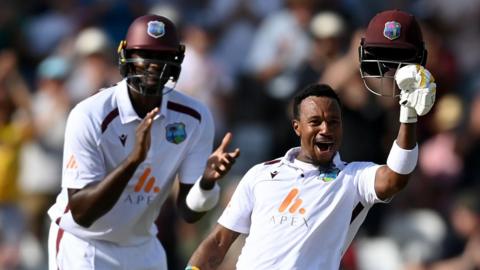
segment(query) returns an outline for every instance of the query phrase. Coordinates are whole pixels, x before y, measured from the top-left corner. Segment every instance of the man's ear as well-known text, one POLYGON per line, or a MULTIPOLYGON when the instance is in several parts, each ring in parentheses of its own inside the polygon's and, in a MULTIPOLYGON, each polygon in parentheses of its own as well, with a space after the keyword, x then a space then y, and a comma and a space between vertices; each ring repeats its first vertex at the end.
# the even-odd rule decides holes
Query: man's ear
POLYGON ((300 131, 299 124, 298 120, 294 119, 293 121, 292 119, 292 126, 294 130, 298 137, 299 135, 300 137, 301 132, 300 131))

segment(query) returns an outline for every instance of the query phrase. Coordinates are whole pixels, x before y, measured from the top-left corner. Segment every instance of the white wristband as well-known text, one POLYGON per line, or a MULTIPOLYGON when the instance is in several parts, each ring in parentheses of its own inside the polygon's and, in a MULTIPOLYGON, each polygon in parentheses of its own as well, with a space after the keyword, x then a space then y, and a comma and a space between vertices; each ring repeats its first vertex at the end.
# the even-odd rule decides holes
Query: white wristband
POLYGON ((200 178, 190 190, 186 198, 186 203, 188 207, 192 210, 196 212, 204 212, 209 210, 213 208, 217 203, 219 199, 220 195, 220 187, 216 182, 214 186, 211 190, 205 190, 200 187, 200 178))
POLYGON ((392 146, 391 150, 387 159, 387 165, 390 169, 399 174, 405 174, 403 175, 410 174, 415 168, 417 163, 418 157, 418 145, 416 145, 414 149, 408 150, 400 148, 395 140, 392 146))

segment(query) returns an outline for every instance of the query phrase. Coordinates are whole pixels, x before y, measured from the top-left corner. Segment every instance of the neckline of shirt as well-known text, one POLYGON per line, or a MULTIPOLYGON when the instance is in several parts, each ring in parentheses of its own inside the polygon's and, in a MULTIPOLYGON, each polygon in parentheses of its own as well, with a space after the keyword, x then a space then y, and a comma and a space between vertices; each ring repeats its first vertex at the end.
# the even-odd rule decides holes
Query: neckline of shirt
MULTIPOLYGON (((294 168, 299 169, 305 172, 314 170, 317 171, 323 171, 329 168, 322 168, 306 162, 298 160, 297 157, 300 151, 300 147, 294 147, 287 151, 285 155, 282 159, 280 164, 285 164, 294 168)), ((339 169, 343 169, 344 165, 343 161, 342 161, 339 153, 337 152, 334 157, 332 161, 331 167, 335 167, 339 169)))
MULTIPOLYGON (((120 119, 123 124, 135 121, 136 120, 142 120, 138 115, 134 109, 132 103, 128 94, 128 89, 126 79, 123 79, 118 85, 119 89, 116 91, 117 99, 117 104, 119 112, 120 119)), ((169 99, 170 93, 163 95, 161 104, 160 111, 154 118, 154 120, 162 116, 167 117, 167 103, 169 99)))

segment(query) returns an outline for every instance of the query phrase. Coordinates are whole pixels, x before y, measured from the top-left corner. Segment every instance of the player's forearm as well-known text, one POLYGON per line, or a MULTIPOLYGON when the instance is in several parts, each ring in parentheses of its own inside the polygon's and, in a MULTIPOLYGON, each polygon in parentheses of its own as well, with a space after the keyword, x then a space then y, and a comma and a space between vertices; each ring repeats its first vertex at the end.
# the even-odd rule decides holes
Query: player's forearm
POLYGON ((185 221, 189 223, 193 223, 201 219, 206 213, 207 212, 196 212, 192 210, 187 206, 186 202, 186 198, 188 194, 188 193, 193 185, 180 184, 179 195, 178 193, 177 200, 177 207, 181 216, 185 221))
POLYGON ((375 188, 377 195, 380 199, 386 199, 390 198, 400 191, 405 188, 408 183, 410 175, 417 163, 418 151, 416 139, 416 123, 401 123, 397 137, 393 144, 387 160, 387 166, 380 167, 376 174, 375 188))
MULTIPOLYGON (((417 146, 416 137, 416 123, 400 123, 399 131, 395 143, 399 146, 402 151, 405 150, 412 151, 417 146)), ((390 192, 392 196, 404 188, 405 188, 408 183, 409 178, 411 172, 406 172, 388 167, 391 171, 390 176, 390 192)), ((407 160, 403 162, 407 163, 411 163, 413 165, 409 166, 404 165, 403 167, 409 167, 413 166, 412 171, 415 166, 417 162, 417 156, 413 157, 413 155, 407 160)), ((390 154, 393 155, 392 151, 390 154)))
POLYGON ((189 265, 197 267, 202 270, 212 270, 217 269, 222 262, 225 256, 227 250, 222 249, 218 243, 216 242, 214 238, 209 238, 203 242, 197 249, 192 256, 189 261, 189 265))
POLYGON ((204 216, 206 212, 210 210, 216 206, 219 200, 220 194, 220 188, 213 180, 213 185, 205 188, 202 184, 205 179, 203 176, 201 179, 197 181, 194 185, 184 184, 180 184, 179 194, 177 197, 177 206, 183 219, 190 223, 196 222, 204 216))
POLYGON ((103 180, 87 186, 85 188, 78 190, 69 189, 69 204, 74 220, 81 226, 88 227, 99 218, 111 210, 120 197, 123 191, 139 165, 138 161, 128 158, 123 162, 119 166, 106 176, 103 180))
POLYGON ((205 270, 216 269, 222 262, 227 252, 232 244, 237 238, 240 234, 239 232, 233 231, 222 226, 218 224, 217 225, 211 234, 204 240, 191 257, 189 263, 190 266, 195 266, 200 269, 205 270))
POLYGON ((189 265, 195 266, 202 270, 214 270, 218 268, 218 267, 222 262, 224 258, 224 253, 223 256, 220 254, 214 249, 210 249, 210 247, 203 247, 201 246, 192 256, 189 262, 189 265))
POLYGON ((416 146, 417 142, 416 135, 416 123, 400 123, 400 126, 396 141, 399 147, 403 149, 412 149, 416 146))

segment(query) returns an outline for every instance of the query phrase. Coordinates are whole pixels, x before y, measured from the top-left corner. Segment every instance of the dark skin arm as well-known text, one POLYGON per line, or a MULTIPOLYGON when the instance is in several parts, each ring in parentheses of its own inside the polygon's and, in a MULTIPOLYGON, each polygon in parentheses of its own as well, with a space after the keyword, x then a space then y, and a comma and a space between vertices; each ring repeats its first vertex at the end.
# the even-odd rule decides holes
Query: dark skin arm
MULTIPOLYGON (((401 190, 406 187, 409 179, 410 174, 399 174, 395 172, 385 165, 379 168, 376 173, 375 180, 375 190, 377 195, 379 199, 384 200, 390 198, 396 194, 401 190)), ((409 150, 414 148, 416 144, 416 123, 401 123, 397 137, 397 143, 400 148, 404 149, 409 150)))
POLYGON ((231 230, 224 227, 220 225, 217 225, 210 235, 204 240, 196 250, 191 257, 189 261, 189 265, 195 266, 203 270, 212 270, 216 269, 222 262, 227 252, 232 244, 237 238, 241 234, 231 230))
POLYGON ((120 197, 123 191, 140 163, 145 159, 151 143, 151 139, 150 134, 154 116, 158 113, 159 109, 155 108, 147 114, 138 126, 136 130, 136 141, 135 146, 131 154, 116 168, 111 172, 103 180, 91 184, 81 189, 68 189, 69 202, 69 206, 74 220, 81 226, 88 227, 95 221, 106 213, 111 210, 120 197))
MULTIPOLYGON (((231 152, 227 152, 226 150, 232 139, 232 133, 227 133, 224 137, 221 144, 210 156, 202 178, 200 181, 200 187, 204 190, 212 190, 216 181, 220 180, 223 176, 227 174, 235 162, 236 158, 241 154, 238 148, 231 152)), ((193 185, 181 184, 177 198, 177 207, 181 215, 185 221, 192 223, 197 221, 207 213, 205 212, 196 212, 190 209, 186 204, 186 198, 190 190, 193 185)))

